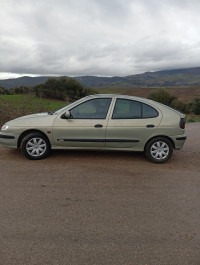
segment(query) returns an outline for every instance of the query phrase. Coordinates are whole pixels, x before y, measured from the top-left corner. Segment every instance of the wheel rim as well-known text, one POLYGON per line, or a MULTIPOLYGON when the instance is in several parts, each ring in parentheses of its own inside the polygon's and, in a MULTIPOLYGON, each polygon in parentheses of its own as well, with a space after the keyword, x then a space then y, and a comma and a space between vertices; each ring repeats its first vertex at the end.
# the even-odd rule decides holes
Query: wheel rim
POLYGON ((159 142, 155 142, 151 147, 151 150, 150 150, 152 157, 158 160, 162 160, 166 158, 169 154, 169 147, 166 142, 161 141, 157 141, 159 142))
POLYGON ((38 157, 43 155, 45 152, 47 148, 47 144, 46 143, 43 139, 39 138, 33 138, 29 140, 26 145, 26 149, 29 155, 34 157, 38 157))

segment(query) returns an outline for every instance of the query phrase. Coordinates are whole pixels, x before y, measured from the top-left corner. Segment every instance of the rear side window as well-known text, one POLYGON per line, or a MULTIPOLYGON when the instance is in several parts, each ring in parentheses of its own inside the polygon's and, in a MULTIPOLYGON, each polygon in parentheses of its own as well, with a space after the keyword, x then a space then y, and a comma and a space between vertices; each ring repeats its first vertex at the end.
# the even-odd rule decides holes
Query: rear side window
POLYGON ((117 99, 116 104, 115 102, 115 107, 113 112, 112 119, 138 119, 149 118, 153 118, 158 116, 158 112, 152 107, 148 105, 137 101, 125 99, 117 99))
POLYGON ((132 119, 141 118, 142 106, 140 105, 143 105, 139 102, 131 100, 121 99, 117 99, 114 110, 113 114, 112 119, 132 119))

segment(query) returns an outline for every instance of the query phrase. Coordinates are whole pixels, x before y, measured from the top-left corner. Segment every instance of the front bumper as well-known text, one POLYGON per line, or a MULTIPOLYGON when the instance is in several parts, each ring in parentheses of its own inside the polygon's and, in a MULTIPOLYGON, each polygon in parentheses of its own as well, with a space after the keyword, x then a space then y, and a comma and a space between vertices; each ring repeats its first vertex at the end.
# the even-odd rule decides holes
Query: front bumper
POLYGON ((12 147, 13 148, 17 148, 17 144, 19 136, 18 134, 5 133, 1 132, 0 133, 0 144, 4 146, 12 147))

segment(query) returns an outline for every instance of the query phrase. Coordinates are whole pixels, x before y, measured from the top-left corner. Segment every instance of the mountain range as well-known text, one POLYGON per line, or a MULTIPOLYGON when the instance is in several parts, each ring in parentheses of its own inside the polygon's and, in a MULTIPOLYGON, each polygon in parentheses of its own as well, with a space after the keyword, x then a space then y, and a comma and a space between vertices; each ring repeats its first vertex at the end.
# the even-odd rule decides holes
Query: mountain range
MULTIPOLYGON (((154 72, 150 72, 122 77, 117 76, 113 77, 84 76, 73 77, 83 85, 86 87, 101 88, 141 88, 139 87, 145 88, 168 87, 193 87, 200 86, 200 66, 195 68, 179 69, 158 71, 154 72)), ((0 86, 9 89, 22 86, 26 86, 31 87, 44 82, 52 76, 44 76, 34 77, 24 76, 19 78, 9 79, 0 80, 0 86)))

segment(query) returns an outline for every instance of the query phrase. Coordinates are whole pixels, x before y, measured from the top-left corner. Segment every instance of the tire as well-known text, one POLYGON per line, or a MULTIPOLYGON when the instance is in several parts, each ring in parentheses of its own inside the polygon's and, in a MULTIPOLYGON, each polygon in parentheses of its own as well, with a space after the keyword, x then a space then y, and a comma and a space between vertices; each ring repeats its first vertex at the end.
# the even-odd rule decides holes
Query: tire
POLYGON ((39 160, 45 158, 50 152, 50 144, 47 138, 42 134, 38 132, 39 133, 35 132, 29 134, 24 137, 21 143, 21 150, 23 155, 27 158, 33 160, 39 160))
POLYGON ((169 160, 173 153, 173 146, 170 140, 164 137, 156 137, 148 142, 145 148, 145 154, 148 159, 152 162, 157 163, 163 163, 169 160))

